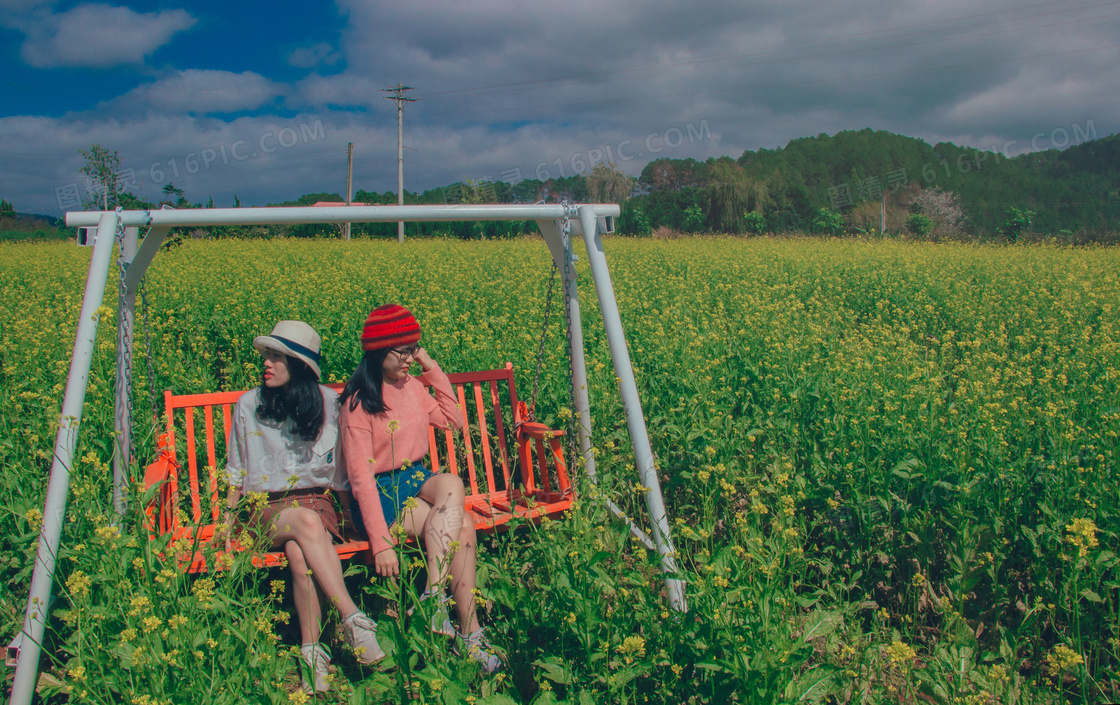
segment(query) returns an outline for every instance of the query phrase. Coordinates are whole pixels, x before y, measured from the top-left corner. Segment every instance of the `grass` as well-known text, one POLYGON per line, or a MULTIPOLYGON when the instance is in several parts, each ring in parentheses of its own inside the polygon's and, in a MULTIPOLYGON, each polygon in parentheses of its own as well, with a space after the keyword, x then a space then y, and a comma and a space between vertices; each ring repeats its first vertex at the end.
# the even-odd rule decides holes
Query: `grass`
MULTIPOLYGON (((713 239, 612 241, 606 247, 691 607, 684 616, 669 612, 656 560, 603 510, 606 497, 645 517, 590 276, 580 276, 600 486, 584 486, 569 518, 485 540, 480 551, 482 618, 509 666, 488 677, 403 615, 414 596, 418 568, 399 584, 375 580, 361 564, 349 568, 350 588, 379 619, 390 660, 379 669, 361 667, 333 640, 336 687, 330 702, 778 702, 1103 703, 1120 699, 1117 540, 1120 337, 1120 250, 1039 246, 989 247, 825 240, 713 239)), ((529 390, 549 270, 540 241, 375 243, 226 241, 188 243, 158 258, 148 279, 156 385, 182 393, 252 387, 260 374, 251 340, 280 318, 303 318, 324 336, 324 377, 343 380, 357 363, 359 326, 373 306, 395 300, 412 308, 424 327, 424 343, 446 370, 482 369, 514 361, 523 390, 529 390)), ((114 313, 105 307, 73 478, 46 661, 46 702, 300 702, 284 573, 250 570, 242 558, 222 574, 187 578, 161 562, 134 515, 112 528, 109 508, 114 313)), ((5 245, 0 269, 0 458, 6 471, 0 477, 0 618, 8 636, 20 628, 60 401, 89 252, 71 245, 5 245)), ((560 428, 567 397, 562 329, 552 325, 539 404, 544 421, 560 428)), ((141 456, 152 453, 146 367, 139 354, 134 382, 141 456)))

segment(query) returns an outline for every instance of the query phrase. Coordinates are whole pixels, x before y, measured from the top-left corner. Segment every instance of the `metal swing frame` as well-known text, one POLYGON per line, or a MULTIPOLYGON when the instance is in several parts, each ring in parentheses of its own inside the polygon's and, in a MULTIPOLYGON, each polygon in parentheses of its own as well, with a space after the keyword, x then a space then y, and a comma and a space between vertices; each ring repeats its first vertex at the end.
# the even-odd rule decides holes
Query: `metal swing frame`
POLYGON ((575 267, 574 235, 583 234, 589 266, 600 307, 640 479, 645 488, 651 535, 647 537, 611 503, 611 511, 629 523, 633 534, 657 550, 671 609, 687 612, 683 581, 678 578, 674 549, 631 360, 603 248, 603 235, 612 232, 621 208, 615 204, 560 204, 524 205, 454 205, 300 207, 114 211, 66 213, 67 227, 97 227, 63 400, 47 490, 38 547, 22 630, 7 649, 7 662, 17 665, 9 703, 27 705, 33 697, 52 590, 70 480, 98 327, 97 309, 102 305, 114 248, 120 242, 118 263, 124 269, 118 315, 113 503, 118 514, 125 510, 125 493, 132 448, 131 366, 135 316, 135 294, 171 227, 195 226, 376 222, 535 221, 563 278, 573 397, 575 404, 580 460, 592 481, 596 475, 580 309, 575 267), (148 228, 141 242, 139 228, 148 228))

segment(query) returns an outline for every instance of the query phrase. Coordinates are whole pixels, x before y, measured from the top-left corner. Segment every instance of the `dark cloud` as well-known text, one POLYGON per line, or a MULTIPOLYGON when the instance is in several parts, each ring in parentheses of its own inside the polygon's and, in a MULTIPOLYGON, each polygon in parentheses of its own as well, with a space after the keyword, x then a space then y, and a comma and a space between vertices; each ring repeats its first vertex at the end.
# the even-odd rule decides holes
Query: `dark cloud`
MULTIPOLYGON (((229 201, 235 191, 245 203, 276 201, 306 192, 343 188, 346 142, 355 142, 356 189, 395 189, 397 110, 382 90, 399 82, 416 87, 405 113, 406 188, 424 189, 463 179, 567 174, 596 159, 612 159, 633 175, 652 157, 738 156, 744 149, 779 146, 796 137, 868 127, 988 148, 1016 140, 1018 152, 1028 148, 1033 136, 1054 133, 1104 136, 1120 129, 1120 4, 1086 0, 1044 3, 1006 0, 982 6, 958 0, 937 3, 875 0, 854 5, 807 0, 759 3, 713 2, 691 5, 644 2, 533 4, 504 1, 387 3, 380 0, 338 0, 347 25, 336 41, 296 42, 273 74, 236 67, 202 72, 184 59, 175 71, 89 111, 56 118, 19 118, 19 134, 66 165, 41 176, 46 159, 18 161, 8 134, 17 128, 13 117, 0 121, 0 158, 17 161, 28 178, 0 175, 0 190, 12 195, 38 182, 43 203, 53 200, 53 183, 79 167, 75 150, 99 139, 144 167, 215 149, 217 162, 175 181, 201 200, 229 201), (260 150, 260 136, 319 120, 324 138, 267 153, 260 150), (221 165, 220 149, 240 139, 258 148, 256 158, 221 165), (211 117, 252 111, 236 119, 211 117), (307 71, 291 79, 291 66, 307 71)), ((0 0, 32 7, 34 0, 0 0)))

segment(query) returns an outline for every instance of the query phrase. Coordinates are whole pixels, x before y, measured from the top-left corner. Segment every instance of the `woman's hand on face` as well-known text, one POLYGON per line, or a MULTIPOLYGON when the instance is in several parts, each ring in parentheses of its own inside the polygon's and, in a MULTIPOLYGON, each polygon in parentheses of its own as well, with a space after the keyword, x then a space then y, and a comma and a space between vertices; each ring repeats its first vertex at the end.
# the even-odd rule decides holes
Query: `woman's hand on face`
POLYGON ((374 555, 374 564, 376 573, 382 577, 393 577, 399 575, 399 564, 398 557, 394 548, 389 548, 374 555))
POLYGON ((427 371, 436 365, 434 361, 424 348, 420 348, 413 359, 420 365, 423 370, 427 371))

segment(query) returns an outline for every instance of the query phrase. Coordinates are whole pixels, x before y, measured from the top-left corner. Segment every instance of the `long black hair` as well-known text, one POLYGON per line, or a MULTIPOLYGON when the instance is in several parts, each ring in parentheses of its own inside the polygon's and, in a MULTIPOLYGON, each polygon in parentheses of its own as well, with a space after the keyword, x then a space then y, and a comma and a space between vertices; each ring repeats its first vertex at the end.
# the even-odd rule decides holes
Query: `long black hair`
POLYGON ((346 404, 349 399, 349 411, 355 410, 360 402, 365 411, 373 416, 388 410, 382 396, 383 374, 383 365, 391 349, 383 348, 365 352, 354 373, 345 385, 340 397, 340 404, 346 404))
POLYGON ((260 403, 255 411, 260 419, 282 422, 290 419, 292 423, 292 433, 306 441, 313 441, 318 437, 323 426, 325 416, 323 400, 316 375, 307 364, 297 358, 286 355, 290 379, 284 386, 276 388, 270 387, 262 383, 260 390, 260 403))

